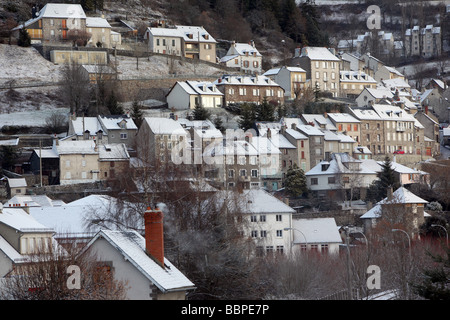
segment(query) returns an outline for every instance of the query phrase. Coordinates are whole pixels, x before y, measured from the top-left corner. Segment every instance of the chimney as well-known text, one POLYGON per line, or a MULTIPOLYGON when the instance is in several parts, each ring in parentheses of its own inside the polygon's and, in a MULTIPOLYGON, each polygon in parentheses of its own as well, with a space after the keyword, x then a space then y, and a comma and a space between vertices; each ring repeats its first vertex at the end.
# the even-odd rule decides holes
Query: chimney
POLYGON ((149 206, 144 214, 145 232, 145 240, 146 252, 164 269, 164 248, 163 225, 163 215, 161 210, 157 208, 153 211, 149 206))
POLYGON ((428 112, 429 108, 427 104, 425 107, 425 114, 429 115, 428 114, 428 112))

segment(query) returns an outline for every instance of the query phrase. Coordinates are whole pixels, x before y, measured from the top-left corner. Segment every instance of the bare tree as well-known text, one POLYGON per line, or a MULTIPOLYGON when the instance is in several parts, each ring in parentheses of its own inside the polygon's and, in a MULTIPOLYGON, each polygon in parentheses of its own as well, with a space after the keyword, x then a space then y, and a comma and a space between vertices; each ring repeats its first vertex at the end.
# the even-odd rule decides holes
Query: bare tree
POLYGON ((59 92, 64 102, 68 105, 70 109, 70 113, 80 114, 81 115, 86 113, 88 109, 91 95, 91 90, 90 83, 89 79, 83 71, 82 67, 74 62, 67 64, 64 68, 63 73, 59 88, 59 92))

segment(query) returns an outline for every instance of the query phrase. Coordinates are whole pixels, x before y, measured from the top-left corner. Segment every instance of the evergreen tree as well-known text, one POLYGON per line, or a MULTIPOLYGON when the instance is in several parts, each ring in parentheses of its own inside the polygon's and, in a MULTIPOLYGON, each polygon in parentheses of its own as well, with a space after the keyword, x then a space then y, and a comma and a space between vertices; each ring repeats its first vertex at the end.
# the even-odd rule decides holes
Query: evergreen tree
POLYGON ((268 102, 266 97, 264 97, 264 99, 262 103, 258 106, 256 116, 256 120, 259 121, 266 121, 271 122, 275 121, 275 106, 271 104, 268 102))
POLYGON ((387 196, 387 190, 392 187, 393 191, 399 187, 399 182, 395 175, 395 171, 393 169, 391 165, 391 162, 388 156, 386 156, 384 161, 382 165, 381 164, 382 170, 379 174, 381 192, 386 196, 387 196))
POLYGON ((285 189, 291 196, 296 198, 301 196, 308 191, 306 177, 304 171, 295 164, 288 169, 284 183, 285 189))
POLYGON ((17 44, 22 47, 29 47, 31 44, 31 38, 26 28, 23 28, 19 30, 19 36, 17 44))
POLYGON ((205 108, 201 105, 197 103, 193 111, 193 119, 196 120, 207 120, 210 116, 210 112, 205 108))
POLYGON ((112 115, 120 115, 124 114, 124 111, 122 107, 119 103, 114 93, 115 92, 111 92, 106 105, 112 115))
POLYGON ((224 127, 222 119, 218 116, 216 116, 213 121, 214 126, 223 133, 225 131, 225 127, 224 127))
POLYGON ((255 105, 246 103, 244 103, 241 107, 241 112, 240 117, 237 122, 238 122, 239 128, 240 128, 245 131, 254 128, 255 121, 257 120, 256 115, 255 105))
POLYGON ((132 107, 131 113, 131 117, 135 123, 138 128, 140 127, 143 121, 143 115, 140 104, 136 101, 134 101, 132 107))
POLYGON ((439 255, 433 255, 430 253, 431 258, 435 262, 436 266, 432 268, 427 268, 423 270, 423 279, 421 283, 415 284, 413 286, 414 291, 422 297, 426 299, 433 300, 450 300, 450 248, 446 247, 446 257, 439 255))

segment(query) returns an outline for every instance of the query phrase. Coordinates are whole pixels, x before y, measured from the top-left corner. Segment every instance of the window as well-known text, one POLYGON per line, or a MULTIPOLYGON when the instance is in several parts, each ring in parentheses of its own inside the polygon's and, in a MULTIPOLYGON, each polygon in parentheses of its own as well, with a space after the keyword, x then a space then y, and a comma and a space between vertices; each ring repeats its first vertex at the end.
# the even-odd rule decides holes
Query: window
POLYGON ((250 217, 251 219, 250 218, 251 222, 257 222, 257 216, 255 215, 253 215, 250 217))
POLYGON ((258 177, 258 170, 254 169, 252 169, 251 172, 251 176, 254 177, 258 177))
POLYGON ((81 175, 82 179, 86 179, 87 177, 87 173, 86 172, 82 172, 81 175))
POLYGON ((257 238, 258 236, 258 231, 254 230, 252 231, 251 232, 251 237, 253 238, 257 238))
POLYGON ((160 39, 156 39, 156 45, 159 46, 160 44, 160 39))
POLYGON ((350 177, 346 176, 344 177, 343 178, 343 182, 345 183, 349 183, 349 178, 350 177))
POLYGON ((335 177, 328 177, 328 184, 335 184, 335 177))
POLYGON ((276 230, 276 236, 278 237, 282 237, 283 235, 283 230, 276 230))
POLYGON ((70 167, 70 160, 66 160, 65 163, 66 163, 66 167, 70 167))
POLYGON ((230 178, 234 178, 235 171, 233 170, 235 169, 230 169, 228 172, 228 177, 230 178))
POLYGON ((311 178, 311 185, 318 185, 318 178, 311 178))
POLYGON ((266 222, 266 215, 260 215, 260 222, 266 222))
POLYGON ((127 139, 127 133, 121 133, 120 135, 120 139, 127 139))
POLYGON ((328 244, 322 244, 321 247, 321 252, 327 252, 328 250, 328 244))
POLYGON ((84 167, 86 166, 86 161, 84 160, 83 159, 81 163, 83 168, 84 167))
POLYGON ((277 253, 282 254, 283 254, 284 250, 284 246, 280 245, 281 246, 276 246, 276 249, 277 253))
POLYGON ((267 231, 265 230, 261 230, 260 233, 260 237, 262 238, 266 238, 267 236, 267 231))
POLYGON ((247 176, 246 171, 245 169, 241 169, 240 172, 240 176, 243 177, 247 176))
POLYGON ((277 222, 281 222, 282 220, 282 215, 281 214, 277 214, 276 216, 276 220, 277 222))

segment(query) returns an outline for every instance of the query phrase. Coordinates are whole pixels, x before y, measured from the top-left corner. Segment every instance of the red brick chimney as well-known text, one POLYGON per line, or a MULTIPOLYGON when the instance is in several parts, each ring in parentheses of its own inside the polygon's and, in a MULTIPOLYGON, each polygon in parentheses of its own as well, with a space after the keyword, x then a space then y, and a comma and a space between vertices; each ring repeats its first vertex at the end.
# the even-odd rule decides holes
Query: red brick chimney
POLYGON ((145 240, 146 250, 149 255, 153 258, 164 268, 164 248, 163 225, 163 214, 161 210, 157 208, 153 211, 149 206, 144 214, 145 232, 145 240))

